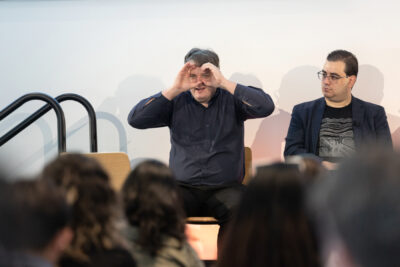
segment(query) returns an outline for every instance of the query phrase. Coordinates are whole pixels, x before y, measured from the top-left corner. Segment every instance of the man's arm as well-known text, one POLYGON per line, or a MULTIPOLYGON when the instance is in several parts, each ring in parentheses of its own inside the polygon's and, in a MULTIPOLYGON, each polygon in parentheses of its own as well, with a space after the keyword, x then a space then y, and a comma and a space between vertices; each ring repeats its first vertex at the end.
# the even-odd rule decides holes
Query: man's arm
POLYGON ((382 144, 391 148, 393 148, 392 140, 390 131, 389 126, 387 121, 387 117, 385 111, 383 107, 379 107, 379 108, 374 119, 376 133, 377 141, 381 144, 382 144))
POLYGON ((297 106, 296 105, 293 109, 290 124, 288 130, 284 152, 284 156, 296 155, 300 154, 304 154, 309 153, 306 151, 305 144, 305 132, 304 125, 301 118, 300 113, 297 106))
POLYGON ((237 83, 235 90, 234 97, 238 100, 239 104, 239 111, 242 120, 250 119, 255 118, 261 118, 265 117, 269 115, 273 112, 275 107, 271 97, 262 90, 251 86, 245 86, 237 83))
POLYGON ((169 126, 170 118, 172 111, 172 100, 177 96, 195 86, 195 83, 190 80, 190 72, 196 67, 193 62, 187 62, 179 72, 172 86, 158 94, 140 101, 131 111, 128 117, 128 123, 135 128, 142 129, 169 126))
POLYGON ((211 74, 209 79, 203 81, 207 86, 211 86, 217 88, 221 88, 231 93, 238 101, 239 116, 243 120, 254 118, 260 118, 265 117, 271 114, 275 107, 271 97, 262 90, 254 87, 249 87, 238 84, 227 79, 223 76, 221 72, 217 67, 210 63, 204 63, 201 67, 204 72, 208 72, 211 74))
POLYGON ((160 93, 142 100, 131 110, 128 116, 128 123, 133 127, 138 129, 142 129, 159 127, 168 126, 172 109, 172 102, 166 98, 160 93))

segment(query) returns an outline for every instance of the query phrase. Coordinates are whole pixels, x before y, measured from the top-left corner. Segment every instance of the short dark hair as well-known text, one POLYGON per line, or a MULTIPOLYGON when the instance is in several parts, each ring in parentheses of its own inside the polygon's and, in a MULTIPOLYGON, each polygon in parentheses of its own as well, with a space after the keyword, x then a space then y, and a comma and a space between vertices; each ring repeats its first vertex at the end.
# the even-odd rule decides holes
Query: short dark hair
POLYGON ((148 160, 139 164, 129 175, 122 188, 122 194, 125 214, 130 224, 139 228, 139 236, 137 244, 154 256, 163 245, 163 236, 174 237, 182 244, 185 239, 184 230, 185 232, 185 216, 181 199, 179 195, 177 183, 170 169, 164 164, 155 160, 148 160))
POLYGON ((323 223, 322 227, 327 243, 338 237, 343 242, 357 265, 367 267, 397 266, 400 261, 400 230, 399 226, 400 220, 400 211, 399 207, 400 199, 400 154, 389 150, 374 148, 360 151, 361 153, 343 162, 341 166, 326 179, 322 179, 312 191, 312 204, 320 214, 323 223))
POLYGON ((316 237, 305 208, 305 193, 308 182, 295 164, 276 163, 272 165, 259 167, 256 175, 250 182, 242 198, 238 208, 224 236, 222 248, 218 257, 218 267, 233 266, 290 266, 305 267, 320 266, 319 256, 316 237))
POLYGON ((58 232, 68 225, 70 217, 70 207, 67 203, 64 192, 58 189, 51 184, 39 179, 32 180, 20 180, 11 184, 3 184, 7 190, 2 190, 0 199, 1 203, 0 232, 0 242, 6 250, 33 251, 40 251, 48 245, 58 232))
POLYGON ((345 63, 345 70, 344 70, 347 76, 353 76, 351 75, 357 76, 358 74, 358 61, 354 54, 348 51, 344 50, 334 50, 336 51, 332 51, 327 57, 327 60, 335 62, 336 61, 341 61, 345 63))
POLYGON ((219 58, 217 54, 213 51, 207 49, 193 48, 185 55, 184 62, 185 63, 189 61, 194 61, 194 62, 197 66, 201 66, 205 63, 211 63, 217 67, 219 68, 219 58))

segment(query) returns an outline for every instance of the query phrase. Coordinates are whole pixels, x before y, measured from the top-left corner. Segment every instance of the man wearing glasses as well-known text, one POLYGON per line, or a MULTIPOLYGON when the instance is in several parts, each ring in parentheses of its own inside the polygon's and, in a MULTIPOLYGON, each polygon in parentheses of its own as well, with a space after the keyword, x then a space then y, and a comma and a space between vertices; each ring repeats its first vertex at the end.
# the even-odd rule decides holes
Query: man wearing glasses
POLYGON ((354 152, 364 143, 380 143, 392 147, 391 136, 385 112, 383 107, 356 98, 350 93, 357 79, 358 69, 358 62, 356 57, 350 52, 343 50, 335 50, 328 55, 323 70, 317 73, 321 83, 323 97, 316 100, 299 104, 293 108, 291 121, 289 127, 285 145, 284 156, 303 154, 313 154, 321 158, 327 167, 333 166, 332 162, 336 162, 354 152))

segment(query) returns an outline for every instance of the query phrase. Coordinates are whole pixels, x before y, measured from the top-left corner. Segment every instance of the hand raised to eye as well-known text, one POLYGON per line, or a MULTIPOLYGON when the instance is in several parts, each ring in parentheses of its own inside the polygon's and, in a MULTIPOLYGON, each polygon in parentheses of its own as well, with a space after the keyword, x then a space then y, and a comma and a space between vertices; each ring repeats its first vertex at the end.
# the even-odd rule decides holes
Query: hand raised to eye
POLYGON ((220 87, 225 79, 220 70, 216 66, 211 63, 207 62, 209 63, 205 63, 201 66, 202 74, 201 78, 203 83, 208 86, 216 87, 220 87))

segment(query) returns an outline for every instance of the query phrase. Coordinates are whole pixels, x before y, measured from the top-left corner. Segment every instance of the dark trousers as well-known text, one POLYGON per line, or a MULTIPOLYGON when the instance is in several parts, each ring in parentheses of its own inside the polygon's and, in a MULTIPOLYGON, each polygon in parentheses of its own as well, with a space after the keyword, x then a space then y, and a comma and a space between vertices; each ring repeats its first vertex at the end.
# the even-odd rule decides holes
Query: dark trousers
POLYGON ((215 217, 218 221, 220 228, 218 236, 218 248, 223 237, 223 234, 226 229, 227 224, 231 218, 235 209, 238 205, 242 194, 246 186, 238 183, 233 185, 217 187, 195 186, 180 184, 180 192, 184 202, 184 208, 188 217, 209 216, 215 217))

